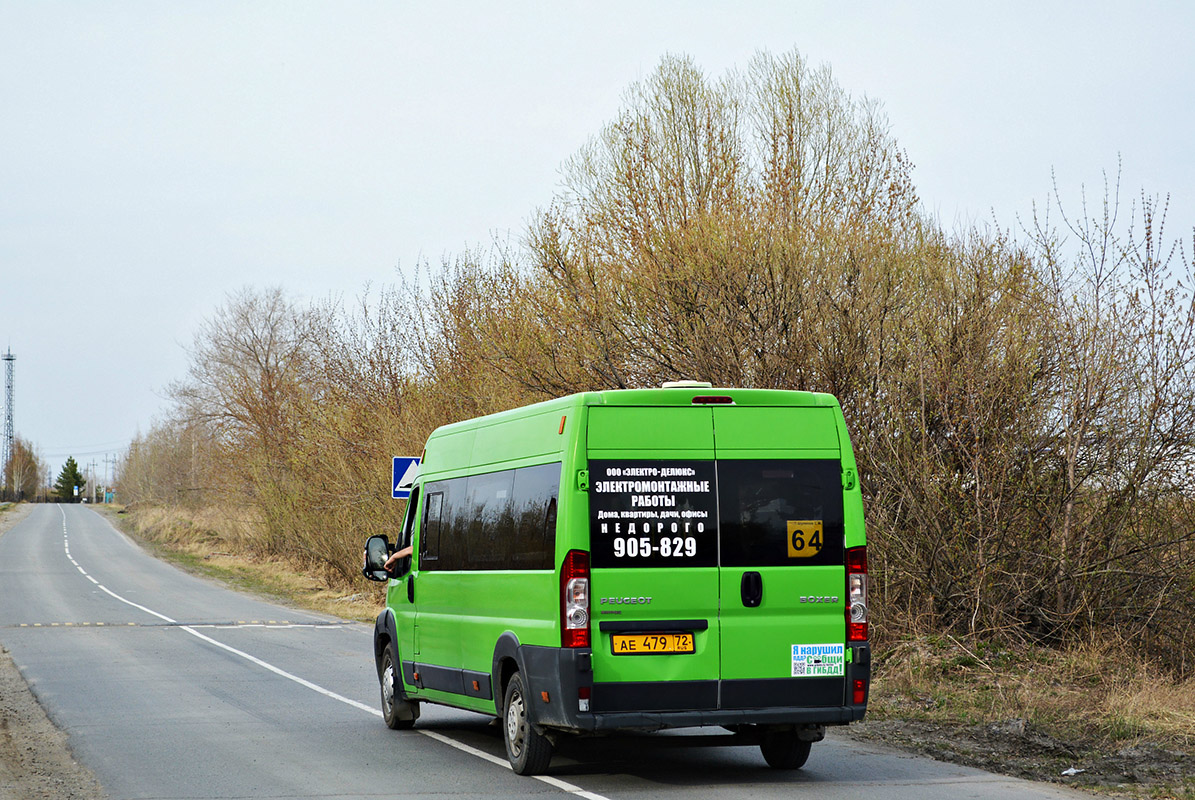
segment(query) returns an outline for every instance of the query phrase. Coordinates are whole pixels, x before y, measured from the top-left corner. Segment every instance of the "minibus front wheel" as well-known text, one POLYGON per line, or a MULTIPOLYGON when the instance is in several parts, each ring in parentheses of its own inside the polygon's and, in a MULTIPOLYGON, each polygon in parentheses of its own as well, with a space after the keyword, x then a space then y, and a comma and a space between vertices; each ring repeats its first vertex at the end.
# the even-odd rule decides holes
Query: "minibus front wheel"
POLYGON ((395 655, 394 645, 390 643, 385 646, 379 672, 381 692, 381 702, 384 720, 390 729, 403 730, 412 728, 419 715, 419 704, 415 701, 410 701, 403 697, 398 669, 398 660, 395 655))
POLYGON ((533 775, 543 773, 551 762, 552 745, 548 738, 536 731, 528 716, 528 700, 524 682, 519 672, 514 672, 511 676, 505 692, 503 729, 506 751, 513 770, 519 775, 533 775))

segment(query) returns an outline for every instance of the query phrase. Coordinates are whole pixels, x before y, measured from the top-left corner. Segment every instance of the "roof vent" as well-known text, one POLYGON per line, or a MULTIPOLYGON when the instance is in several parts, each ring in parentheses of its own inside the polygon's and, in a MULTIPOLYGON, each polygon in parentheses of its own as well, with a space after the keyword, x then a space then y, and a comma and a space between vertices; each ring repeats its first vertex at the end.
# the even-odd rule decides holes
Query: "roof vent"
POLYGON ((712 388, 712 383, 707 381, 685 380, 680 380, 676 381, 669 381, 662 384, 662 388, 667 389, 679 388, 682 389, 703 389, 712 388))

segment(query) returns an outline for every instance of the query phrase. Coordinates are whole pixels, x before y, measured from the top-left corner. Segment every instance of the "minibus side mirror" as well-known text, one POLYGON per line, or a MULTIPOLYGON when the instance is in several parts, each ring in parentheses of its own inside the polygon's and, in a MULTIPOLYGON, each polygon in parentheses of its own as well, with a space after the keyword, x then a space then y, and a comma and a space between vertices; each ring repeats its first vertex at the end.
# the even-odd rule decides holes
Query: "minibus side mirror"
POLYGON ((384 565, 391 552, 391 545, 385 536, 375 535, 368 538, 365 545, 364 562, 362 573, 369 580, 382 582, 387 580, 392 576, 385 570, 384 565))

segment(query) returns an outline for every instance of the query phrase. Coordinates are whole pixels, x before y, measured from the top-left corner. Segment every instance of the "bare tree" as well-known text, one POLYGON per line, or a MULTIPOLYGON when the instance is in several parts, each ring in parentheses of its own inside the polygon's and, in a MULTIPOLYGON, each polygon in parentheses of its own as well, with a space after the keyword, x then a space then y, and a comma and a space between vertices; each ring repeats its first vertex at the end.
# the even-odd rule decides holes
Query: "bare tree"
POLYGON ((43 478, 47 473, 46 463, 38 454, 32 443, 18 435, 14 437, 12 451, 9 462, 4 466, 3 485, 11 488, 15 500, 31 500, 39 496, 39 490, 44 484, 43 478))

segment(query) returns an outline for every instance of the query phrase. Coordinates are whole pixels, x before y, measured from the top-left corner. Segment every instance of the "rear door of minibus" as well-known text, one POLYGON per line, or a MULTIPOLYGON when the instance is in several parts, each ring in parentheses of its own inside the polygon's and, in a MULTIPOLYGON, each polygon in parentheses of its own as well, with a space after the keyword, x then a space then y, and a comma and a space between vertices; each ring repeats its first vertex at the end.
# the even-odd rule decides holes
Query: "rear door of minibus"
POLYGON ((843 705, 845 695, 845 583, 843 491, 839 443, 833 407, 765 407, 726 405, 713 408, 718 481, 720 556, 721 708, 808 707, 843 705))
POLYGON ((704 710, 717 708, 719 665, 717 515, 712 409, 688 404, 671 406, 591 406, 588 410, 587 448, 589 477, 593 688, 592 711, 600 713, 621 712, 704 710))

